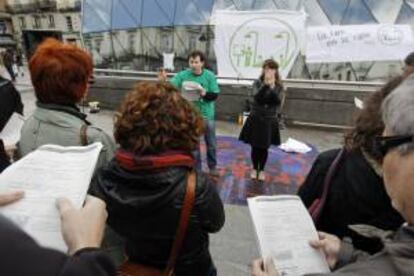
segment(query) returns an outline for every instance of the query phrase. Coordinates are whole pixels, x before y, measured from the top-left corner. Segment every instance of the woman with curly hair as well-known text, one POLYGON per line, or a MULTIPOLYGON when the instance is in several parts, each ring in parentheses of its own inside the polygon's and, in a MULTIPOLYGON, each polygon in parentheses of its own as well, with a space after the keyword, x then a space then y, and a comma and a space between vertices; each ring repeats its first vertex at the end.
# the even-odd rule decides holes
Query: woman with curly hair
MULTIPOLYGON (((390 199, 385 190, 381 165, 383 156, 375 150, 374 142, 376 137, 381 135, 384 130, 384 125, 381 115, 381 105, 384 99, 397 87, 402 83, 404 77, 400 76, 390 81, 379 91, 367 98, 362 109, 356 117, 354 127, 345 134, 343 151, 330 182, 329 191, 326 202, 316 223, 318 230, 334 234, 340 237, 351 237, 355 246, 366 251, 373 252, 381 250, 378 242, 363 238, 349 228, 350 225, 361 224, 366 224, 386 230, 395 230, 403 224, 403 219, 392 206, 390 199)), ((341 150, 335 149, 321 153, 317 158, 310 172, 298 193, 308 208, 314 203, 315 199, 320 197, 323 191, 325 178, 329 169, 341 150)))
POLYGON ((111 137, 102 130, 89 122, 78 106, 88 93, 89 83, 93 73, 93 66, 92 59, 88 53, 76 46, 64 43, 52 38, 48 38, 39 45, 30 60, 29 65, 30 74, 36 98, 36 108, 33 114, 26 120, 21 132, 21 137, 18 147, 18 156, 24 156, 45 144, 54 144, 64 146, 80 146, 98 142, 102 143, 103 148, 99 156, 97 168, 112 160, 116 146, 111 137))
MULTIPOLYGON (((182 98, 179 91, 168 83, 141 83, 132 90, 123 101, 120 113, 116 115, 114 136, 121 147, 112 161, 98 172, 93 184, 93 193, 106 201, 109 215, 108 223, 126 240, 126 252, 129 262, 156 268, 160 270, 165 270, 175 236, 179 217, 186 191, 188 173, 194 169, 195 162, 192 153, 198 145, 199 138, 203 133, 203 120, 189 102, 182 98)), ((196 180, 195 199, 188 227, 175 267, 175 275, 216 275, 216 271, 209 252, 209 240, 208 233, 218 232, 224 224, 224 214, 223 205, 214 187, 202 172, 196 172, 196 180)))

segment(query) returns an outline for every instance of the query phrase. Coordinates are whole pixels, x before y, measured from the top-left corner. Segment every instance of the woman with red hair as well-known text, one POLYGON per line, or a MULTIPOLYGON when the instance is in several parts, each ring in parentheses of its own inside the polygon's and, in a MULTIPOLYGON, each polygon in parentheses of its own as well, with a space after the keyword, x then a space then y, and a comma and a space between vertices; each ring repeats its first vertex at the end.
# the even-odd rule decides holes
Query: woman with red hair
POLYGON ((83 50, 73 45, 66 44, 54 39, 48 39, 39 45, 29 63, 29 69, 37 100, 37 107, 32 116, 25 122, 21 134, 21 139, 18 146, 20 156, 24 156, 44 144, 55 144, 63 146, 73 146, 86 145, 95 142, 101 142, 103 146, 97 166, 101 166, 113 157, 115 145, 112 139, 100 129, 91 125, 86 119, 86 115, 81 113, 77 105, 86 96, 89 86, 89 81, 93 72, 92 58, 83 50))

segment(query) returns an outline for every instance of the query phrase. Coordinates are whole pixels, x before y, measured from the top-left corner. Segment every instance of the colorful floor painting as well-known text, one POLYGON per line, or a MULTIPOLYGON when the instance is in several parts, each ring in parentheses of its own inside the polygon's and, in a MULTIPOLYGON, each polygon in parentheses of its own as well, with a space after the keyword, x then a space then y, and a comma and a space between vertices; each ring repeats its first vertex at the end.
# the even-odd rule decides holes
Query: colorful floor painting
MULTIPOLYGON (((314 161, 318 153, 316 149, 312 147, 312 151, 306 154, 287 153, 276 147, 269 148, 269 155, 266 167, 266 179, 264 182, 250 179, 251 166, 250 153, 250 146, 239 141, 236 138, 224 136, 217 136, 217 150, 218 168, 219 176, 212 178, 216 184, 221 197, 224 203, 229 204, 246 205, 246 197, 261 195, 292 194, 296 193, 298 187, 302 184, 314 161)), ((202 144, 202 155, 205 159, 205 146, 202 144)), ((202 165, 206 166, 204 160, 202 165)))

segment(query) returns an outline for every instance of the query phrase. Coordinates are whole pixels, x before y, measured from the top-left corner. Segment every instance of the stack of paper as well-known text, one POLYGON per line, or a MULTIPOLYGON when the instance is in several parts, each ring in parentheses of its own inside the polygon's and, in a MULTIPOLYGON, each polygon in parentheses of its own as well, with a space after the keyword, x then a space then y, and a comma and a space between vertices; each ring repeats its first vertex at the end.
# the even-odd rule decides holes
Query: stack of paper
POLYGON ((248 199, 248 204, 252 219, 255 227, 261 253, 263 260, 272 259, 280 275, 293 276, 299 276, 304 274, 321 273, 329 273, 329 267, 322 252, 314 249, 309 245, 309 241, 318 239, 317 231, 309 214, 299 197, 295 196, 279 195, 281 196, 261 196, 248 199))
POLYGON ((184 81, 182 85, 182 96, 189 101, 198 101, 200 98, 200 92, 203 88, 202 87, 199 83, 191 81, 184 81))
POLYGON ((41 245, 67 252, 67 247, 61 234, 60 221, 60 216, 56 207, 56 200, 61 197, 66 197, 73 203, 76 208, 81 208, 86 196, 89 185, 102 147, 102 143, 95 143, 86 147, 64 147, 53 145, 45 145, 16 162, 10 166, 0 174, 0 192, 22 190, 26 193, 23 199, 13 204, 0 208, 0 213, 13 221, 25 231, 41 245))
POLYGON ((304 143, 301 142, 292 138, 288 138, 288 140, 284 143, 279 146, 279 148, 286 152, 300 153, 304 154, 311 151, 312 149, 304 143))

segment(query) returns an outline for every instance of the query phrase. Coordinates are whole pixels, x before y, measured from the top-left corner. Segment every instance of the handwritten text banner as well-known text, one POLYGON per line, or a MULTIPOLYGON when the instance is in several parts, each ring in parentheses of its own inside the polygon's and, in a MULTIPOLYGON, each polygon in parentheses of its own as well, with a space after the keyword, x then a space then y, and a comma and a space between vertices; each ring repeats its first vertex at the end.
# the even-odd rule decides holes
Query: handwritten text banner
POLYGON ((392 25, 379 24, 375 25, 358 25, 311 27, 307 29, 306 63, 350 62, 367 61, 388 61, 403 60, 405 56, 414 50, 414 42, 412 30, 409 25, 392 25))

